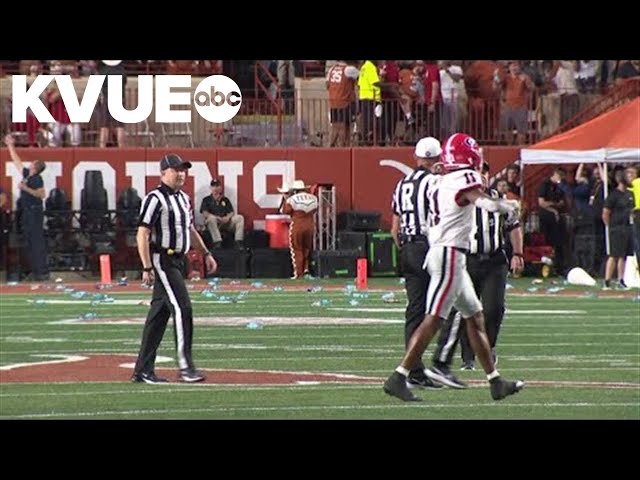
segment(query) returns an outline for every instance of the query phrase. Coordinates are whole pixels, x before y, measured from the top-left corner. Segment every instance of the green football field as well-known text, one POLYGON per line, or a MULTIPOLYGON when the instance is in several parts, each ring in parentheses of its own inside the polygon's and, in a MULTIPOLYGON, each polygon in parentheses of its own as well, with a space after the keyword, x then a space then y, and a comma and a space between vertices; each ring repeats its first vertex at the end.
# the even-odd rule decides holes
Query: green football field
POLYGON ((482 370, 460 372, 457 355, 453 371, 471 386, 465 390, 418 391, 424 402, 404 403, 383 393, 382 383, 398 364, 403 354, 403 315, 406 297, 397 278, 370 279, 368 292, 357 292, 344 280, 310 280, 300 283, 291 280, 235 281, 223 279, 211 286, 205 280, 191 284, 195 321, 193 352, 196 364, 207 376, 207 383, 188 385, 177 382, 171 322, 158 354, 157 372, 173 381, 163 385, 131 384, 129 380, 151 294, 134 286, 97 290, 93 285, 80 295, 78 286, 57 284, 17 294, 17 287, 0 286, 0 419, 640 419, 640 304, 637 291, 604 293, 598 290, 550 283, 533 285, 530 278, 510 280, 506 315, 498 345, 499 369, 505 378, 526 380, 525 390, 498 403, 492 400, 482 370))

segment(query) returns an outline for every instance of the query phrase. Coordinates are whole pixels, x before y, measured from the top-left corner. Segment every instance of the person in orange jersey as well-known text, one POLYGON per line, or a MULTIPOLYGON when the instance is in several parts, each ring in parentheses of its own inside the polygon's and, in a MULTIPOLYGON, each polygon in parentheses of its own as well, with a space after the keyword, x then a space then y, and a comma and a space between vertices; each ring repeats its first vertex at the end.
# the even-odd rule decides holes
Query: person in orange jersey
POLYGON ((315 226, 314 216, 318 206, 318 201, 317 197, 309 192, 309 186, 305 185, 302 180, 295 180, 288 191, 284 189, 280 190, 285 196, 282 212, 291 216, 292 220, 290 226, 290 249, 294 272, 293 279, 301 278, 308 271, 309 259, 310 254, 313 247, 313 238, 315 226))

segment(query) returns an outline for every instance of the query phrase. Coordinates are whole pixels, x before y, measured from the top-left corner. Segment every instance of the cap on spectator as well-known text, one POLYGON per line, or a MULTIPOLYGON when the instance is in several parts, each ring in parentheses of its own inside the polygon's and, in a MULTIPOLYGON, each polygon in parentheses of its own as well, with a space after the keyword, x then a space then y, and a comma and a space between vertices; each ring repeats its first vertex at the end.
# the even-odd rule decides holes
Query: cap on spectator
POLYGON ((103 63, 109 66, 115 66, 119 65, 122 61, 123 60, 102 60, 103 63))
POLYGON ((172 168, 178 170, 191 169, 192 165, 189 161, 184 161, 181 157, 176 154, 166 154, 161 160, 160 165, 160 169, 163 171, 169 168, 172 168))
POLYGON ((436 138, 432 137, 424 137, 417 142, 414 153, 417 157, 425 159, 434 158, 442 154, 442 150, 440 142, 436 138))

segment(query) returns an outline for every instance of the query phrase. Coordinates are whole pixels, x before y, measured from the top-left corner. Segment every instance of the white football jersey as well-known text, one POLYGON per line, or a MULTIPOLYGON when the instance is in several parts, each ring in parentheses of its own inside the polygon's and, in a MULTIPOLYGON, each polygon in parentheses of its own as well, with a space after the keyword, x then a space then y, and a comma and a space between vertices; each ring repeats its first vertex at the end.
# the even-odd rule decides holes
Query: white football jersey
POLYGON ((438 181, 432 182, 428 187, 427 193, 429 204, 429 224, 428 237, 430 246, 458 247, 464 249, 469 249, 469 239, 473 224, 474 206, 459 197, 465 192, 474 189, 483 189, 482 176, 474 170, 468 169, 462 169, 440 176, 438 181))

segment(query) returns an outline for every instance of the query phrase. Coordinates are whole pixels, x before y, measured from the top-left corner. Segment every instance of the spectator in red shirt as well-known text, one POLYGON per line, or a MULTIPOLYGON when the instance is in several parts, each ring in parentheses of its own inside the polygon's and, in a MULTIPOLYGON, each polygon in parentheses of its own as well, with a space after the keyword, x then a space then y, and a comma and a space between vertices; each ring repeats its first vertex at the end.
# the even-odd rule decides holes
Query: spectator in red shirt
POLYGON ((400 82, 398 62, 393 60, 385 60, 379 67, 379 72, 383 110, 381 121, 381 134, 378 140, 380 144, 385 144, 387 137, 392 144, 395 140, 395 129, 399 115, 399 106, 398 102, 400 97, 399 82, 400 82))
MULTIPOLYGON (((63 146, 65 134, 69 132, 71 145, 75 147, 79 146, 81 142, 81 128, 79 124, 75 123, 72 124, 56 83, 52 82, 49 86, 46 92, 48 108, 55 121, 53 125, 53 132, 49 146, 59 147, 63 146)), ((51 68, 51 75, 63 74, 59 65, 53 65, 51 68)))
MULTIPOLYGON (((440 74, 436 60, 426 60, 424 63, 424 73, 423 77, 424 93, 424 103, 421 110, 422 110, 420 117, 422 121, 423 132, 420 136, 431 136, 437 138, 440 136, 440 109, 442 98, 440 84, 440 74)), ((420 123, 418 127, 420 130, 420 123)))
MULTIPOLYGON (((27 111, 26 122, 22 123, 13 123, 12 128, 12 132, 26 132, 27 140, 26 145, 32 147, 37 147, 39 146, 37 138, 38 133, 41 129, 41 125, 30 108, 27 111)), ((33 62, 28 66, 29 70, 29 73, 27 77, 27 85, 28 87, 34 82, 36 78, 41 72, 42 68, 40 63, 33 62)))

